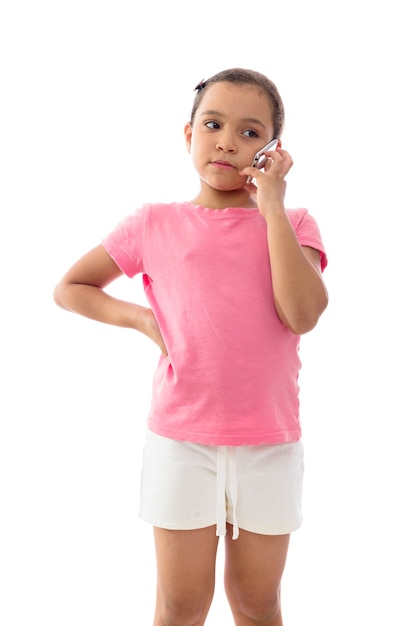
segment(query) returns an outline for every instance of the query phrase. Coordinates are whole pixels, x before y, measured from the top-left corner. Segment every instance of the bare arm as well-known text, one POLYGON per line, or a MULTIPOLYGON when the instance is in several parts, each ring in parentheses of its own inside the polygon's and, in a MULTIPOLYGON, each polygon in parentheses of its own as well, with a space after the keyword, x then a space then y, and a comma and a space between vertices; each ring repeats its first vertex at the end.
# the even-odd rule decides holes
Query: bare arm
POLYGON ((328 302, 327 292, 322 279, 320 267, 320 255, 318 251, 307 247, 301 247, 284 211, 280 213, 268 214, 267 219, 267 233, 275 306, 280 319, 296 334, 303 334, 315 327, 328 302))
POLYGON ((102 245, 98 245, 77 261, 66 273, 56 286, 54 292, 55 303, 60 307, 97 321, 117 326, 135 329, 145 334, 157 344, 166 357, 167 351, 153 313, 149 308, 140 305, 115 298, 104 291, 105 287, 122 275, 121 271, 102 245))
POLYGON ((272 276, 272 282, 275 307, 282 322, 296 334, 303 334, 314 328, 328 303, 328 297, 321 273, 319 252, 311 248, 300 245, 285 211, 284 200, 286 186, 285 177, 292 165, 292 159, 286 151, 277 148, 277 151, 265 153, 270 157, 265 173, 248 167, 242 173, 251 174, 257 181, 257 187, 250 183, 247 187, 251 194, 256 197, 260 212, 266 218, 268 247, 272 276))

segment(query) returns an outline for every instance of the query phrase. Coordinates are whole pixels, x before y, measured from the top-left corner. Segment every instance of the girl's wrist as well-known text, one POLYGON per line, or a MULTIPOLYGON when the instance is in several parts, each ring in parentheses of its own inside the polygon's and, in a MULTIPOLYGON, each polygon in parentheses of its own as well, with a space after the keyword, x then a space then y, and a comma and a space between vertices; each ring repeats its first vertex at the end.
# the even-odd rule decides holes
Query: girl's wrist
POLYGON ((276 218, 280 218, 284 217, 287 218, 284 207, 282 208, 275 208, 274 210, 270 210, 265 213, 263 213, 263 216, 266 221, 267 222, 272 219, 276 218))

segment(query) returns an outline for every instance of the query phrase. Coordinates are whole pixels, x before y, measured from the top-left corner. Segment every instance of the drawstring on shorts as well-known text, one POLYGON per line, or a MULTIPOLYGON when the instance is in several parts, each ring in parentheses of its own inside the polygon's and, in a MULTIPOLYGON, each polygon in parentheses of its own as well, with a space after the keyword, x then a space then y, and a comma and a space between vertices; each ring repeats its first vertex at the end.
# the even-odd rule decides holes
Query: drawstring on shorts
POLYGON ((238 494, 237 486, 236 465, 236 451, 235 447, 225 446, 218 446, 217 457, 217 519, 216 536, 222 536, 226 535, 227 506, 230 505, 232 509, 233 529, 233 540, 237 539, 239 535, 239 531, 236 510, 238 494))

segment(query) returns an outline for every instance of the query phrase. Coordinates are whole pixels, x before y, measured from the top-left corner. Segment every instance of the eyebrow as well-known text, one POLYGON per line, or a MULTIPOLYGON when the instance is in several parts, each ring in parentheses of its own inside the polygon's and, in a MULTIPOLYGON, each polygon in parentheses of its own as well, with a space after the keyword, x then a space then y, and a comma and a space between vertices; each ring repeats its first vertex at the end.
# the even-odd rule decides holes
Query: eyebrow
MULTIPOLYGON (((242 122, 258 125, 264 128, 266 128, 264 124, 257 118, 247 117, 249 118, 244 118, 243 117, 242 122)), ((200 117, 204 116, 211 115, 219 117, 224 117, 224 116, 221 112, 214 110, 208 110, 201 112, 200 117)))

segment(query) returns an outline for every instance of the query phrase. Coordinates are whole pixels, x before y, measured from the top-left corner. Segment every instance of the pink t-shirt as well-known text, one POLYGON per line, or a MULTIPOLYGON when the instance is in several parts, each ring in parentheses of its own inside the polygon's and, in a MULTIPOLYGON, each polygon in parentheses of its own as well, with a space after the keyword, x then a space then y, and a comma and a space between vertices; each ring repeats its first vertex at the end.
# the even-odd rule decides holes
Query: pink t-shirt
MULTIPOLYGON (((160 357, 154 376, 152 398, 147 425, 154 432, 165 437, 211 445, 255 445, 297 441, 301 435, 299 415, 298 380, 300 361, 298 353, 299 339, 280 320, 274 308, 265 221, 257 209, 230 208, 215 210, 185 203, 147 204, 120 222, 102 242, 105 248, 123 272, 130 277, 142 272, 145 293, 158 322, 171 360, 160 357)), ((323 270, 327 262, 318 227, 305 208, 286 211, 300 244, 320 250, 323 270)))

